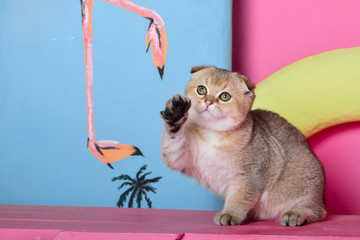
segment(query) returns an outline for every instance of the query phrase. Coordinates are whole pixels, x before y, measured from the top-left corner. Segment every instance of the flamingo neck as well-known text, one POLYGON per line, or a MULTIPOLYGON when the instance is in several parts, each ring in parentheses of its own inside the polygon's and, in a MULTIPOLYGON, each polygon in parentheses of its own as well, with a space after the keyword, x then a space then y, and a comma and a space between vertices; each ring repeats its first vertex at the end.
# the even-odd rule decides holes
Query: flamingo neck
POLYGON ((163 21, 162 20, 157 13, 144 7, 127 0, 105 0, 105 1, 113 4, 123 8, 127 10, 135 13, 141 16, 146 18, 153 19, 157 22, 159 22, 163 24, 163 21))

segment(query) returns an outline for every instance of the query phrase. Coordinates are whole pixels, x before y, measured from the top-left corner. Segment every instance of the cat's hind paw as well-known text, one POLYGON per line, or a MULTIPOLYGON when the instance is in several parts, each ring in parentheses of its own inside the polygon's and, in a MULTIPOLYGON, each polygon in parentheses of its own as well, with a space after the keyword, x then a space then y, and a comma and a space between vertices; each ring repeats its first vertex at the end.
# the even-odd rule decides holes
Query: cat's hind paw
POLYGON ((214 221, 216 225, 226 226, 235 225, 240 225, 242 222, 244 220, 240 218, 232 215, 230 214, 219 212, 215 217, 214 221))
POLYGON ((174 133, 178 131, 185 122, 187 119, 187 112, 191 106, 191 100, 188 98, 180 94, 175 94, 172 99, 170 99, 167 101, 165 110, 160 112, 161 117, 163 118, 166 123, 171 127, 170 132, 174 133))

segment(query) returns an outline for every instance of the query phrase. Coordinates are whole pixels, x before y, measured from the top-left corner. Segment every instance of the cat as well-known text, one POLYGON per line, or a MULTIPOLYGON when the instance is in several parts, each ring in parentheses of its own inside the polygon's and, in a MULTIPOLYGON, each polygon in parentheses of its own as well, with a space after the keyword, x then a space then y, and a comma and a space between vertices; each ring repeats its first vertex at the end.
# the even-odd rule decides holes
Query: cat
POLYGON ((240 74, 211 66, 192 67, 191 78, 186 87, 185 95, 177 94, 167 101, 165 110, 159 113, 164 121, 164 126, 161 144, 161 151, 163 162, 168 168, 178 171, 187 176, 191 176, 203 186, 222 197, 225 201, 223 210, 215 215, 214 222, 218 225, 240 225, 245 219, 278 221, 284 226, 298 226, 324 219, 326 215, 324 207, 324 195, 325 177, 322 165, 309 146, 305 137, 292 125, 276 113, 263 110, 251 110, 252 104, 255 97, 254 91, 255 85, 244 76, 240 74))

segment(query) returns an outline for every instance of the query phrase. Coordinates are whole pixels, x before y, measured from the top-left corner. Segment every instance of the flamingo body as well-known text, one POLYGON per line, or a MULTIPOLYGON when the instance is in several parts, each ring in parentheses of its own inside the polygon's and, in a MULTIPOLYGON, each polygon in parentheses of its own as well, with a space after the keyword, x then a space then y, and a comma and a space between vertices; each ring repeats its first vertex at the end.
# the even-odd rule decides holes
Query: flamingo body
POLYGON ((138 155, 143 156, 143 155, 140 149, 134 146, 126 144, 121 144, 115 141, 105 140, 103 140, 97 141, 93 143, 89 143, 89 139, 88 142, 88 147, 91 153, 108 166, 113 169, 112 165, 109 163, 112 163, 120 160, 127 157, 132 156, 138 155))

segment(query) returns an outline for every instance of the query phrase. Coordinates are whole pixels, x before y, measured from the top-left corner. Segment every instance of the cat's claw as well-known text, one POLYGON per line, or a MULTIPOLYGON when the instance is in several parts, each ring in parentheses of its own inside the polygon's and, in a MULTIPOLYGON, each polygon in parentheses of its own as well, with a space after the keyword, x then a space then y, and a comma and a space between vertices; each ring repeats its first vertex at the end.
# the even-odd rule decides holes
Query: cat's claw
POLYGON ((172 99, 170 99, 167 101, 165 110, 160 112, 161 117, 162 117, 167 124, 171 127, 171 132, 173 133, 177 132, 187 119, 187 113, 189 109, 191 106, 191 100, 183 95, 179 94, 175 94, 172 99))

